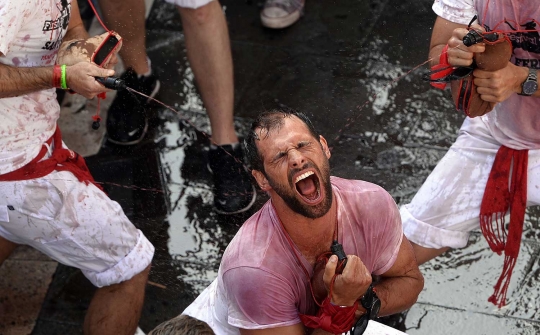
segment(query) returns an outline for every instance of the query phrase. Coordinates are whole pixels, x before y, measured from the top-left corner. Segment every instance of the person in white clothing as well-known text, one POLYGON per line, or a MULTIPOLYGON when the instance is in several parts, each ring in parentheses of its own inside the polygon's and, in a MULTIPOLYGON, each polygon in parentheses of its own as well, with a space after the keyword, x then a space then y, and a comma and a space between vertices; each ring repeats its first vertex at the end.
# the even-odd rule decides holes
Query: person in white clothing
MULTIPOLYGON (((61 263, 81 269, 84 275, 98 288, 87 311, 83 329, 85 334, 134 335, 140 317, 148 274, 155 248, 124 214, 120 206, 106 195, 94 181, 82 157, 64 147, 57 124, 61 109, 56 99, 56 88, 69 89, 90 99, 107 90, 94 78, 113 76, 115 71, 99 67, 90 61, 87 47, 101 38, 90 38, 83 27, 76 0, 0 0, 0 139, 0 265, 19 244, 29 245, 61 263), (64 51, 65 57, 58 57, 58 50, 64 51)), ((110 52, 103 62, 104 66, 113 66, 114 51, 110 52)))
POLYGON ((400 208, 405 234, 413 244, 417 260, 421 264, 441 254, 450 248, 461 248, 467 245, 470 230, 481 228, 493 251, 505 254, 504 271, 496 285, 495 292, 489 300, 500 306, 505 304, 509 279, 519 251, 525 206, 540 204, 540 192, 537 186, 540 182, 540 94, 537 83, 537 70, 540 66, 540 41, 537 23, 540 19, 540 8, 536 2, 511 0, 436 0, 432 8, 438 16, 434 25, 430 48, 430 57, 434 66, 445 60, 448 65, 454 67, 474 66, 475 54, 482 54, 487 49, 484 42, 466 46, 462 40, 470 33, 469 24, 474 21, 473 28, 481 33, 493 31, 505 36, 511 42, 513 50, 511 58, 503 69, 496 71, 486 71, 476 68, 472 74, 475 87, 482 100, 496 104, 491 112, 475 118, 466 118, 459 132, 458 138, 427 179, 410 203, 400 208), (509 227, 505 227, 505 216, 510 211, 509 227))

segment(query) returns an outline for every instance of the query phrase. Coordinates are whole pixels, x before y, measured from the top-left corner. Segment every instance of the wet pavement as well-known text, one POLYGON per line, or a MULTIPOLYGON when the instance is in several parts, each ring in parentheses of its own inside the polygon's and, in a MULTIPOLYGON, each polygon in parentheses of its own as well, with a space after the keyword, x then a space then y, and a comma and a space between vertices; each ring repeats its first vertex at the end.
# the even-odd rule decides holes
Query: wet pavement
MULTIPOLYGON (((420 79, 428 66, 416 67, 426 61, 434 15, 431 10, 432 0, 307 1, 306 14, 298 24, 281 31, 266 30, 260 25, 258 14, 263 1, 223 0, 230 31, 235 69, 235 121, 239 135, 244 135, 252 119, 262 110, 283 106, 291 107, 307 113, 332 147, 332 175, 366 180, 385 187, 399 204, 408 202, 455 138, 463 117, 454 111, 448 94, 431 88, 420 79)), ((157 105, 151 110, 151 131, 144 142, 136 146, 123 148, 105 143, 97 154, 86 159, 97 181, 102 182, 110 197, 120 203, 126 213, 157 248, 139 327, 147 332, 163 321, 178 315, 217 274, 221 254, 244 220, 256 211, 267 198, 260 192, 256 204, 247 214, 224 217, 213 212, 211 173, 206 169, 209 125, 187 61, 180 19, 173 6, 156 0, 147 19, 148 52, 163 86, 157 98, 179 110, 178 114, 157 105)), ((540 284, 539 209, 528 209, 522 246, 509 291, 510 305, 500 310, 487 301, 502 267, 503 258, 492 253, 479 232, 472 234, 468 247, 448 253, 421 267, 425 277, 425 287, 417 303, 407 314, 404 326, 408 334, 540 334, 540 284)), ((83 319, 94 289, 78 270, 58 264, 32 334, 80 334, 83 319)))

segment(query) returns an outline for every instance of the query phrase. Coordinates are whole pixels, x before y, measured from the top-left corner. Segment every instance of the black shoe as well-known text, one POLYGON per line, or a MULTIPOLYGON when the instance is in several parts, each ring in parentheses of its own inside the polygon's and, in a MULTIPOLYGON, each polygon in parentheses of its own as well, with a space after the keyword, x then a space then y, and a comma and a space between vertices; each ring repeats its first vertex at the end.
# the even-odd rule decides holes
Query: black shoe
MULTIPOLYGON (((132 93, 126 90, 120 90, 117 94, 108 111, 106 128, 107 126, 108 141, 121 145, 132 145, 141 142, 147 132, 148 126, 148 120, 145 109, 148 105, 150 99, 132 93)), ((151 97, 155 96, 159 90, 160 84, 158 79, 152 75, 139 78, 135 72, 129 67, 121 76, 127 86, 133 89, 151 97)))
POLYGON ((240 145, 236 145, 234 149, 232 145, 224 145, 210 150, 208 155, 209 161, 209 167, 213 173, 214 187, 214 204, 216 211, 221 214, 236 214, 246 211, 252 206, 256 199, 256 190, 251 181, 247 173, 244 163, 242 150, 240 145))

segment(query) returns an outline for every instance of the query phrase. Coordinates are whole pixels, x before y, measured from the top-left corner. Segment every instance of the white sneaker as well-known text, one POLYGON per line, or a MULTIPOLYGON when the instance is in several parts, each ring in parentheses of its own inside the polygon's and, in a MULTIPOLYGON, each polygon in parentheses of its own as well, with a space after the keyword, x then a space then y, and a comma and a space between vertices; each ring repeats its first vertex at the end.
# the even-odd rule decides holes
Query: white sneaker
POLYGON ((287 27, 298 21, 303 14, 305 0, 266 0, 264 7, 260 14, 262 25, 269 28, 278 29, 287 27))

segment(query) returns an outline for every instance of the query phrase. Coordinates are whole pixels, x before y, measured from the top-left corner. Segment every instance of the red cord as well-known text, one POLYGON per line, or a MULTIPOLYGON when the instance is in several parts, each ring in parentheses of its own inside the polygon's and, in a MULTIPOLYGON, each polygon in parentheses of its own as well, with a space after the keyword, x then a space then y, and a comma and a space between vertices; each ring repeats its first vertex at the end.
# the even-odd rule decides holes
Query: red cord
POLYGON ((91 0, 88 0, 88 2, 93 11, 95 15, 95 16, 104 29, 108 32, 110 32, 110 30, 105 26, 97 12, 97 11, 94 6, 91 0))
MULTIPOLYGON (((93 121, 97 122, 101 122, 101 118, 99 114, 100 112, 100 100, 106 98, 106 92, 103 92, 97 95, 97 107, 96 114, 92 117, 93 121)), ((110 33, 111 32, 105 25, 98 14, 98 13, 94 6, 92 2, 92 0, 88 0, 88 2, 94 13, 96 18, 104 29, 108 32, 110 33)))

